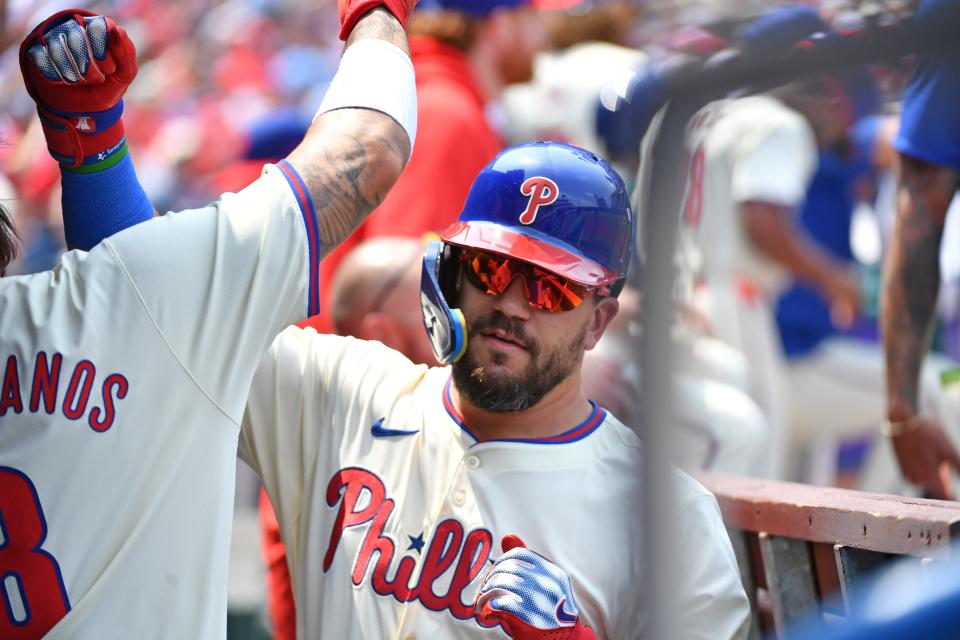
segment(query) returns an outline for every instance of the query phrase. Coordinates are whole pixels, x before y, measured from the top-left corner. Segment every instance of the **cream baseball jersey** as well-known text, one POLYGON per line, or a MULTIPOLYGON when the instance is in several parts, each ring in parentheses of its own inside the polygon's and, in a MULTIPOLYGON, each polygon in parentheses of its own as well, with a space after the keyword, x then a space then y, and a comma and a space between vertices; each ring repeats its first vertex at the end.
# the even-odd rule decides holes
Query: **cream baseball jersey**
MULTIPOLYGON (((547 557, 570 575, 581 614, 601 638, 634 638, 644 635, 640 526, 639 444, 635 435, 598 405, 582 424, 546 440, 476 441, 451 401, 449 369, 418 366, 379 343, 318 334, 311 329, 290 328, 276 339, 254 378, 241 432, 240 454, 260 472, 275 509, 287 551, 297 606, 297 637, 357 639, 412 638, 506 638, 501 628, 485 628, 475 620, 473 604, 483 576, 500 553, 500 538, 506 534, 520 535, 529 548, 547 557)), ((687 552, 676 571, 682 583, 685 638, 735 638, 745 634, 749 608, 715 499, 692 479, 678 472, 677 544, 687 552)))
POLYGON ((316 221, 308 197, 291 165, 269 166, 262 177, 238 194, 227 194, 207 208, 169 214, 118 233, 88 252, 68 252, 52 272, 0 279, 0 603, 0 639, 57 638, 216 638, 225 636, 227 572, 237 434, 253 371, 276 334, 316 305, 316 221))
POLYGON ((767 292, 772 292, 784 282, 785 272, 756 249, 746 235, 740 220, 740 206, 746 201, 759 201, 793 208, 801 203, 816 166, 817 156, 816 143, 812 130, 803 117, 767 95, 712 102, 696 114, 688 123, 686 145, 689 160, 688 177, 682 212, 681 245, 684 260, 692 275, 710 281, 743 277, 767 292))

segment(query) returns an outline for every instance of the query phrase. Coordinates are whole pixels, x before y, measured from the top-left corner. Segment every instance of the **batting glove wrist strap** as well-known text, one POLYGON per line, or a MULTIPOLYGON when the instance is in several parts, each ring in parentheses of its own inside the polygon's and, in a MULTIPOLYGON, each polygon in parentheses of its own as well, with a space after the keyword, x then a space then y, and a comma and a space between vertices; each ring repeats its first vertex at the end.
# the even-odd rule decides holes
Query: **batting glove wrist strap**
POLYGON ((382 6, 392 14, 405 29, 408 17, 412 12, 417 0, 338 0, 338 5, 341 22, 340 39, 345 41, 356 24, 366 13, 378 7, 382 6))
POLYGON ((572 627, 561 627, 550 629, 537 628, 518 619, 508 621, 481 617, 481 621, 490 624, 495 621, 501 622, 506 627, 510 637, 516 640, 599 640, 590 628, 579 621, 572 627))
POLYGON ((36 103, 50 153, 63 165, 95 171, 113 166, 126 152, 123 124, 120 118, 123 112, 122 97, 137 71, 135 48, 124 30, 110 18, 81 10, 66 10, 53 15, 35 28, 21 44, 19 60, 27 90, 36 103))
POLYGON ((578 620, 577 624, 568 637, 569 640, 597 640, 597 637, 591 629, 578 620))
POLYGON ((85 172, 100 171, 113 166, 123 158, 127 152, 124 127, 121 118, 123 111, 122 101, 110 109, 97 113, 75 113, 46 109, 38 104, 38 111, 50 154, 67 169, 85 172))

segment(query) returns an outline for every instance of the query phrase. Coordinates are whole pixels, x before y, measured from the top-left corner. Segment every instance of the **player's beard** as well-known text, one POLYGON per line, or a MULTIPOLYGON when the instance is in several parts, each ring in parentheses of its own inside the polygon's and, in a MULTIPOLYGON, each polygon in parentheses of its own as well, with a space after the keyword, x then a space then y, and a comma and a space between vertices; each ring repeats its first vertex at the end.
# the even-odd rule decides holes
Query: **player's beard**
MULTIPOLYGON (((452 365, 452 377, 457 389, 464 398, 477 407, 491 412, 513 412, 522 411, 537 404, 542 398, 572 373, 582 360, 583 346, 587 326, 582 326, 572 341, 558 344, 547 352, 540 343, 527 337, 520 322, 511 320, 498 311, 471 322, 468 328, 468 348, 463 357, 452 365), (472 348, 476 336, 485 329, 502 329, 518 341, 529 351, 529 362, 522 372, 515 374, 501 366, 494 373, 478 362, 472 348)), ((508 360, 504 354, 493 352, 493 364, 502 365, 508 360)))

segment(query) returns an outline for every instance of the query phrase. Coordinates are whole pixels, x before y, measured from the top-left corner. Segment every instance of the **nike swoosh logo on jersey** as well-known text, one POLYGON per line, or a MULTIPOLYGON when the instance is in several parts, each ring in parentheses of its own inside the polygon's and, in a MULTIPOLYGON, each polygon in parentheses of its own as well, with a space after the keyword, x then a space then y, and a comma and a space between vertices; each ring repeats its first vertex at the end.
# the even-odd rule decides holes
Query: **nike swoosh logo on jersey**
POLYGON ((385 437, 392 436, 411 435, 416 433, 420 430, 410 430, 394 429, 382 426, 385 418, 379 418, 371 427, 371 434, 375 437, 385 437))
POLYGON ((566 604, 566 600, 564 598, 558 605, 555 613, 557 618, 561 623, 565 623, 574 624, 577 620, 577 616, 569 613, 564 610, 564 605, 566 604))

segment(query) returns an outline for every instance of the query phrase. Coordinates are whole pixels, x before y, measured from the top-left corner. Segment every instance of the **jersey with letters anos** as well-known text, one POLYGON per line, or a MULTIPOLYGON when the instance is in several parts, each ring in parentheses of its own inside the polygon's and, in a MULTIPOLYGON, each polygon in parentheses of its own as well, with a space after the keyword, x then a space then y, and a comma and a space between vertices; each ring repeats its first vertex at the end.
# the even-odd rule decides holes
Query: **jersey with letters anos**
POLYGON ((316 223, 311 203, 292 166, 280 162, 239 194, 227 194, 207 208, 170 214, 124 230, 87 252, 70 251, 52 271, 0 280, 0 639, 48 639, 223 638, 226 632, 227 572, 237 437, 252 373, 275 335, 315 305, 316 223))
MULTIPOLYGON (((290 328, 278 336, 255 375, 241 431, 240 454, 260 472, 275 510, 288 555, 296 603, 298 637, 346 639, 507 638, 503 629, 483 627, 475 620, 473 602, 484 575, 501 552, 500 537, 512 533, 570 574, 581 614, 600 638, 638 638, 644 635, 639 442, 635 435, 597 404, 584 422, 550 439, 477 442, 450 399, 450 369, 416 365, 383 344, 315 333, 313 329, 290 328)), ((739 638, 746 631, 749 609, 729 542, 714 498, 689 477, 676 472, 677 510, 671 514, 678 547, 684 550, 674 573, 681 581, 684 639, 739 638)))

